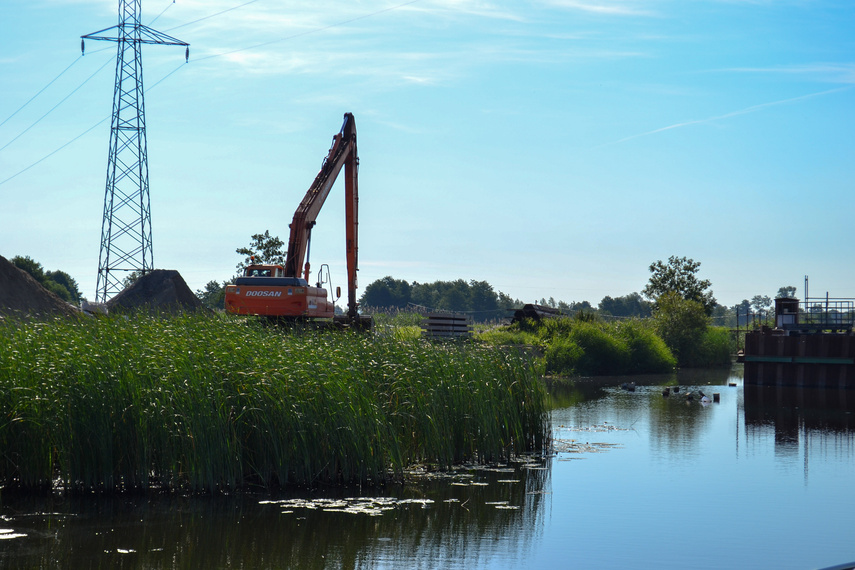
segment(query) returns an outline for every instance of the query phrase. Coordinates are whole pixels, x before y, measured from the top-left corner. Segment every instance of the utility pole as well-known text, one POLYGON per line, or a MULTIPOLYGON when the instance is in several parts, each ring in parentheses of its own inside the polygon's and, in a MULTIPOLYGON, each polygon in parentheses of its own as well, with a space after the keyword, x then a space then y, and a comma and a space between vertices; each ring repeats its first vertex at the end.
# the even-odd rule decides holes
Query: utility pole
POLYGON ((81 48, 83 52, 85 39, 112 41, 118 44, 109 152, 96 292, 96 301, 105 302, 123 289, 124 277, 135 271, 142 275, 154 269, 151 230, 151 220, 144 105, 143 74, 141 44, 180 45, 186 47, 185 58, 189 60, 189 44, 140 24, 141 0, 119 0, 119 25, 81 36, 81 48))

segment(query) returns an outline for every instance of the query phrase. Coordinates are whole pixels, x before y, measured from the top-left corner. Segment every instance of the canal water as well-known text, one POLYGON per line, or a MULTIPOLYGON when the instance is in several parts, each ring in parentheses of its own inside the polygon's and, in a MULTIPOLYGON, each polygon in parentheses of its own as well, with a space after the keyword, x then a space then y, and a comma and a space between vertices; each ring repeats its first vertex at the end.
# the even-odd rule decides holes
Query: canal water
POLYGON ((288 495, 241 493, 228 496, 20 497, 0 496, 0 568, 591 568, 773 568, 812 569, 855 561, 855 393, 743 387, 740 368, 729 371, 698 371, 660 376, 597 378, 562 382, 552 387, 554 451, 548 458, 523 458, 507 466, 464 466, 450 474, 414 473, 412 484, 381 489, 304 490, 288 495), (702 401, 701 392, 711 400, 719 393, 719 402, 702 401))

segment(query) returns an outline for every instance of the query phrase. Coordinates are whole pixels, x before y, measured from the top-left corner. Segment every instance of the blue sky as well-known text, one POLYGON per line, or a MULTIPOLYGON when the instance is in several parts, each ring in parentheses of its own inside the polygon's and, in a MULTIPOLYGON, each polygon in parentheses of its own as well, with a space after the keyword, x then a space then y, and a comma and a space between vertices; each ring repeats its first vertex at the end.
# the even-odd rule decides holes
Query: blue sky
MULTIPOLYGON (((697 259, 719 302, 728 305, 793 284, 801 297, 805 275, 810 275, 810 295, 855 296, 852 238, 855 221, 855 4, 848 0, 458 0, 293 2, 272 0, 144 0, 142 22, 191 44, 189 64, 181 47, 143 46, 155 267, 179 270, 192 289, 230 278, 251 235, 268 230, 286 240, 292 214, 315 175, 345 112, 356 115, 360 160, 360 287, 386 275, 410 281, 483 280, 515 298, 593 302, 641 290, 649 278, 649 263, 675 255, 697 259)), ((0 256, 29 255, 49 269, 64 269, 77 280, 84 295, 94 299, 114 80, 115 43, 89 41, 81 58, 79 36, 117 24, 117 0, 4 0, 0 9, 0 256)), ((334 284, 344 285, 343 187, 337 185, 313 231, 312 265, 331 264, 334 284)))

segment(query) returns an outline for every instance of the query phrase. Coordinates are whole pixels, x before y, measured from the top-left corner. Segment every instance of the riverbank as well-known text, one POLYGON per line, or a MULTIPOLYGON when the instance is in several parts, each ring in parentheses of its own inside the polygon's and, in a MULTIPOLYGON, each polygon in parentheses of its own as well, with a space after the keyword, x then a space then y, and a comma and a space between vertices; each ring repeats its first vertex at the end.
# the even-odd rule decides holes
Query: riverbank
POLYGON ((559 317, 540 319, 528 319, 482 332, 476 338, 489 345, 528 346, 537 348, 541 364, 548 375, 567 376, 596 376, 663 373, 678 368, 729 368, 736 347, 727 328, 708 326, 706 317, 687 323, 664 314, 648 319, 633 319, 605 322, 591 315, 581 313, 575 317, 559 317))
POLYGON ((446 467, 462 461, 495 461, 544 447, 548 431, 544 388, 535 371, 518 355, 493 348, 337 333, 292 333, 242 320, 190 315, 166 318, 138 315, 132 318, 62 319, 44 323, 0 323, 0 341, 6 349, 0 356, 0 425, 0 483, 4 488, 84 490, 184 489, 192 491, 217 491, 244 487, 328 484, 379 484, 399 476, 405 467, 417 463, 446 467))

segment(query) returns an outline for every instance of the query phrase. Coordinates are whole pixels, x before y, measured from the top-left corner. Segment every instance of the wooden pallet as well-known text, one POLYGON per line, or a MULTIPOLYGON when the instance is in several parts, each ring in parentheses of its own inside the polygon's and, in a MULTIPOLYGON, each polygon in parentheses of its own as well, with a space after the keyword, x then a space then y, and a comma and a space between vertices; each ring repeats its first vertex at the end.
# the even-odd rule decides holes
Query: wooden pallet
POLYGON ((466 315, 449 313, 430 313, 422 324, 423 334, 428 337, 465 338, 471 337, 473 325, 471 317, 466 315))

